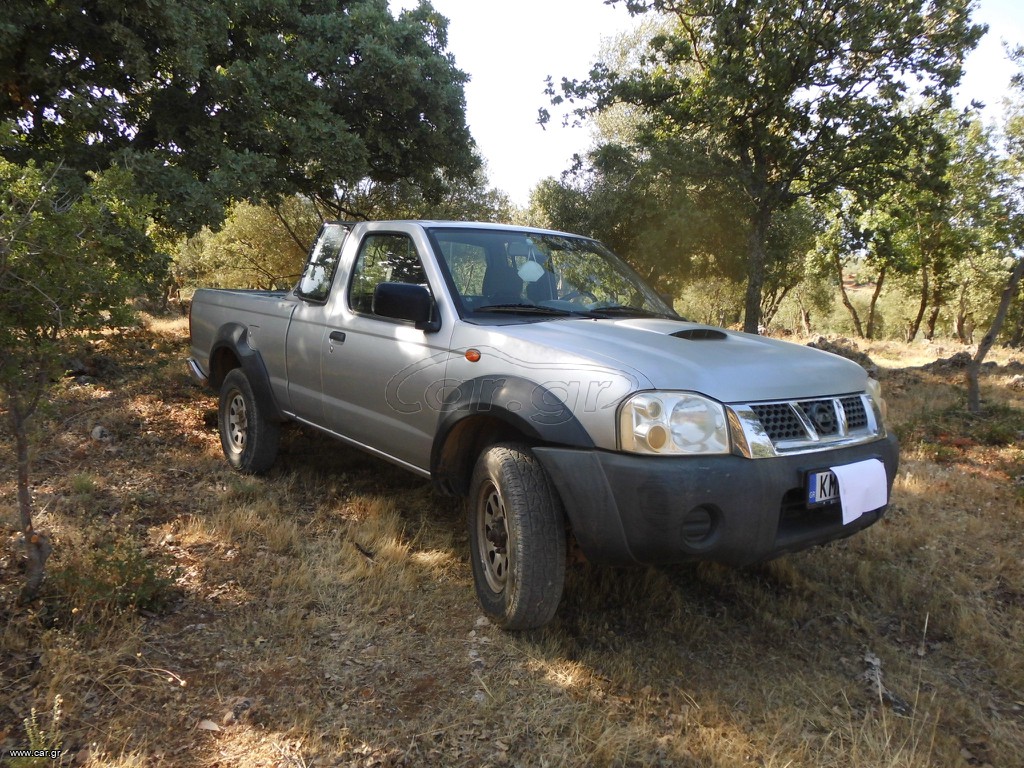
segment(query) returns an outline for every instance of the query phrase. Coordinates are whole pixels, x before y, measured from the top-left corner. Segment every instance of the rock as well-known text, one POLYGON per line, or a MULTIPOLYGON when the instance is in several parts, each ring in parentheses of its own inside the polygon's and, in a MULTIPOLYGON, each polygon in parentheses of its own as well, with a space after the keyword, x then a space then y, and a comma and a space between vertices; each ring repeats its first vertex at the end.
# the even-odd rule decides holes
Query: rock
POLYGON ((1008 385, 1009 389, 1020 390, 1024 390, 1024 375, 1018 374, 1010 378, 1008 385))
POLYGON ((254 704, 250 698, 242 697, 237 697, 229 703, 230 708, 225 712, 222 718, 222 724, 226 726, 247 720, 251 715, 254 704))
POLYGON ((86 366, 84 362, 79 358, 72 358, 66 362, 66 375, 70 377, 89 375, 92 373, 86 366))
POLYGON ((101 442, 110 442, 112 439, 112 435, 106 428, 101 425, 96 425, 91 432, 91 436, 93 440, 101 442))
POLYGON ((116 370, 116 363, 113 358, 107 355, 94 354, 83 357, 77 357, 69 359, 65 362, 65 375, 70 378, 88 377, 92 379, 100 378, 111 375, 116 370))
POLYGON ((961 351, 944 361, 949 367, 960 369, 965 368, 971 363, 972 357, 969 353, 961 351))
POLYGON ((809 342, 807 346, 841 356, 859 364, 873 377, 877 378, 879 373, 878 367, 868 355, 858 350, 853 342, 847 339, 830 340, 823 336, 819 336, 816 340, 809 342))
POLYGON ((965 351, 960 351, 948 358, 940 359, 921 367, 925 370, 932 372, 940 372, 958 371, 964 369, 972 362, 972 358, 971 354, 965 351))

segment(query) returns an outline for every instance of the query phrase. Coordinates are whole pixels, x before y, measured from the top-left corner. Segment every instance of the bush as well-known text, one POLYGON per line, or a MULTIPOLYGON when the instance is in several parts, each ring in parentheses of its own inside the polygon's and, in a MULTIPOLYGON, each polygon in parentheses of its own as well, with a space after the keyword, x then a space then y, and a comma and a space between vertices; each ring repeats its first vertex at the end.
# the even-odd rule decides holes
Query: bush
POLYGON ((74 553, 51 574, 49 602, 57 614, 75 622, 84 619, 93 621, 108 613, 118 614, 129 611, 161 612, 167 608, 173 596, 174 574, 165 560, 145 550, 130 539, 117 538, 103 543, 83 552, 74 553))

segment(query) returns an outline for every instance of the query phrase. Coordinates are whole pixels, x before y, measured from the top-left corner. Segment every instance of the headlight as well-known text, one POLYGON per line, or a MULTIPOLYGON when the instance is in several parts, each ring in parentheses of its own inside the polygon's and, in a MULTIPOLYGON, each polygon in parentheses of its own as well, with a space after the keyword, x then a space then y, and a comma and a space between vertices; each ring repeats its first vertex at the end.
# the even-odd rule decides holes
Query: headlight
POLYGON ((882 389, 879 381, 869 377, 867 382, 866 391, 871 398, 877 405, 884 422, 887 418, 887 405, 882 395, 882 389))
POLYGON ((697 394, 668 392, 644 392, 632 396, 623 403, 619 417, 619 442, 621 450, 638 453, 662 455, 729 454, 729 444, 727 420, 723 406, 715 401, 697 394))

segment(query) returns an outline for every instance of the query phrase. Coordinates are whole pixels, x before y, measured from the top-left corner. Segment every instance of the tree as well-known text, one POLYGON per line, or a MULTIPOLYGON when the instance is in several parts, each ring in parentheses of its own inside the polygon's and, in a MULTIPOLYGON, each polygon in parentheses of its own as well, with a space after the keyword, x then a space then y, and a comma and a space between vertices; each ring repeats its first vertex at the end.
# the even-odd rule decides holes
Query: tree
POLYGON ((577 157, 574 166, 556 179, 546 179, 531 193, 530 214, 533 224, 583 233, 602 240, 661 290, 678 294, 686 283, 713 273, 734 276, 741 270, 742 249, 729 207, 730 190, 714 184, 699 186, 669 174, 657 153, 644 154, 615 141, 600 144, 584 157, 577 157))
POLYGON ((877 302, 888 277, 917 276, 918 284, 914 291, 919 297, 916 315, 908 320, 907 341, 914 340, 930 303, 936 308, 929 319, 933 331, 938 314, 947 297, 950 269, 960 253, 953 218, 957 190, 952 165, 954 161, 955 126, 963 125, 963 117, 953 112, 935 116, 930 130, 915 149, 904 159, 900 177, 873 192, 856 195, 844 190, 832 194, 824 202, 830 223, 819 237, 819 257, 831 262, 843 302, 852 319, 856 334, 863 338, 874 338, 877 325, 877 302), (846 288, 845 278, 851 268, 861 275, 870 274, 874 287, 868 306, 867 319, 863 321, 846 288))
POLYGON ((766 255, 765 280, 763 285, 759 307, 760 329, 770 326, 785 299, 805 279, 807 258, 813 249, 816 231, 820 224, 811 207, 804 199, 776 215, 768 232, 765 245, 766 255))
POLYGON ((27 578, 19 599, 24 603, 34 598, 42 582, 45 562, 52 548, 45 535, 34 529, 30 488, 30 422, 54 380, 60 376, 68 345, 82 332, 126 319, 128 297, 139 294, 140 284, 162 267, 158 255, 147 247, 148 203, 127 195, 128 175, 115 169, 93 176, 86 193, 76 199, 67 198, 59 166, 16 165, 0 158, 0 393, 7 421, 16 443, 18 508, 28 556, 27 578))
POLYGON ((554 103, 583 100, 575 114, 585 119, 621 102, 640 108, 647 119, 636 140, 645 151, 658 146, 672 163, 666 171, 699 179, 726 179, 744 194, 744 206, 737 211, 746 235, 745 331, 757 331, 769 261, 767 243, 773 220, 801 197, 820 199, 841 187, 861 194, 898 175, 899 162, 921 137, 917 114, 902 107, 914 89, 941 109, 961 76, 963 58, 985 30, 970 22, 971 0, 685 0, 625 0, 631 13, 663 13, 672 19, 670 30, 653 38, 643 68, 624 72, 599 64, 583 82, 563 80, 560 94, 550 91, 554 103))
POLYGON ((325 219, 368 220, 427 218, 446 220, 511 221, 514 217, 513 206, 505 194, 487 187, 485 174, 479 169, 471 181, 446 184, 438 200, 430 201, 421 189, 410 182, 383 184, 366 181, 356 185, 336 188, 331 198, 294 195, 273 204, 256 205, 243 201, 232 206, 224 223, 219 229, 204 228, 194 236, 180 239, 175 248, 174 279, 180 286, 273 289, 284 289, 294 284, 320 226, 325 219))
POLYGON ((356 184, 336 185, 329 195, 319 194, 313 199, 324 218, 338 218, 364 220, 429 218, 442 220, 509 221, 514 217, 513 205, 506 194, 489 187, 485 171, 481 166, 472 175, 459 179, 438 177, 432 187, 426 190, 411 180, 401 180, 390 183, 381 183, 365 180, 356 184))
POLYGON ((222 226, 215 231, 207 227, 192 237, 180 239, 176 246, 172 270, 174 279, 180 287, 250 288, 264 290, 285 289, 295 284, 322 220, 311 201, 301 196, 291 196, 274 205, 257 205, 244 201, 232 205, 222 226))
POLYGON ((58 163, 81 174, 118 165, 131 169, 141 191, 158 203, 160 220, 189 233, 222 220, 227 202, 273 200, 295 193, 330 195, 336 184, 411 182, 429 193, 443 178, 467 178, 479 165, 466 124, 463 87, 467 79, 447 52, 447 21, 425 2, 394 19, 385 0, 157 0, 136 4, 109 0, 7 0, 0 29, 0 120, 12 120, 18 141, 4 148, 4 157, 23 164, 29 159, 58 163))
POLYGON ((858 335, 873 338, 877 329, 876 303, 888 278, 917 298, 915 311, 906 319, 906 338, 910 342, 923 327, 927 338, 933 339, 941 312, 952 310, 953 329, 965 343, 975 320, 987 315, 993 297, 1000 289, 1001 261, 1007 249, 1008 203, 1005 174, 997 157, 990 130, 985 128, 974 109, 962 111, 947 110, 934 116, 928 140, 905 158, 903 176, 870 199, 840 192, 829 199, 830 225, 819 237, 819 256, 832 262, 844 304, 850 313, 858 335), (864 324, 841 281, 849 268, 873 275, 874 285, 866 320, 864 324))
MULTIPOLYGON (((642 107, 617 102, 592 115, 593 148, 573 158, 573 165, 558 178, 545 179, 532 192, 528 217, 532 224, 584 233, 604 241, 663 291, 679 294, 687 283, 725 273, 729 281, 742 270, 742 241, 738 240, 732 208, 737 204, 734 189, 707 179, 699 183, 674 172, 659 146, 643 147, 636 142, 650 119, 642 107)), ((603 43, 599 56, 618 71, 639 72, 649 69, 643 53, 654 37, 669 28, 665 18, 646 18, 634 28, 603 43)), ((541 109, 541 123, 549 121, 550 113, 541 109)), ((549 78, 549 93, 554 92, 549 78)))
MULTIPOLYGON (((614 141, 599 145, 558 180, 546 179, 531 194, 531 215, 535 224, 583 233, 598 238, 628 260, 643 275, 662 290, 678 296, 687 284, 703 280, 738 282, 743 274, 744 241, 735 224, 734 208, 742 204, 735 189, 720 183, 694 184, 692 180, 669 173, 659 152, 641 153, 614 141)), ((768 326, 784 299, 803 278, 805 257, 813 243, 814 221, 808 206, 799 203, 775 218, 766 240, 766 272, 761 315, 768 326)), ((625 121, 619 120, 616 131, 624 130, 625 121)))
POLYGON ((1001 332, 1012 304, 1017 299, 1024 276, 1024 46, 1020 46, 1009 53, 1019 69, 1011 81, 1016 93, 1016 98, 1008 113, 1005 128, 1007 157, 1005 162, 1010 199, 1005 224, 1008 235, 1008 253, 1005 259, 1006 279, 997 308, 989 328, 983 337, 976 352, 966 370, 968 411, 978 414, 981 410, 979 375, 984 359, 1001 332))

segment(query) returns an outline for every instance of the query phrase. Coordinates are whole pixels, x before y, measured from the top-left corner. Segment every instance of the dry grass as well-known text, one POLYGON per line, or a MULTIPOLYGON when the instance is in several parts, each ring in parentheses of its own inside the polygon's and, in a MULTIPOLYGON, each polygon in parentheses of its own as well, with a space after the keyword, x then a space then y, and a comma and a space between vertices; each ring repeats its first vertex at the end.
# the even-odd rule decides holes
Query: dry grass
POLYGON ((519 765, 526 766, 1014 766, 1024 754, 1024 467, 1024 403, 1007 385, 1015 358, 1002 351, 983 381, 992 410, 984 420, 959 416, 960 384, 950 372, 912 368, 936 357, 892 344, 868 350, 881 363, 904 453, 891 513, 861 536, 745 571, 710 566, 632 571, 579 566, 570 569, 565 600, 553 624, 542 632, 508 636, 482 620, 473 596, 462 510, 411 475, 302 431, 288 431, 280 464, 267 479, 240 478, 225 467, 216 434, 213 397, 191 385, 184 370, 185 328, 181 322, 151 321, 147 328, 94 343, 98 374, 92 383, 62 382, 43 429, 54 436, 34 457, 39 524, 57 540, 45 600, 28 612, 12 605, 19 574, 10 452, 2 454, 3 539, 0 554, 0 747, 28 746, 24 720, 36 709, 36 730, 62 745, 65 764, 101 766, 519 765), (90 439, 96 424, 112 433, 108 443, 90 439))

